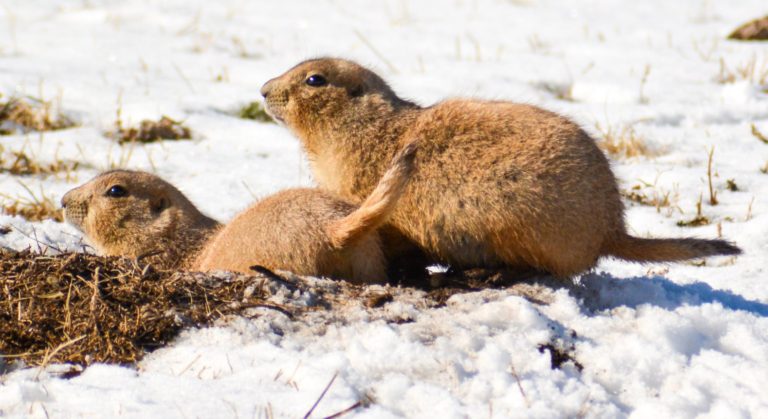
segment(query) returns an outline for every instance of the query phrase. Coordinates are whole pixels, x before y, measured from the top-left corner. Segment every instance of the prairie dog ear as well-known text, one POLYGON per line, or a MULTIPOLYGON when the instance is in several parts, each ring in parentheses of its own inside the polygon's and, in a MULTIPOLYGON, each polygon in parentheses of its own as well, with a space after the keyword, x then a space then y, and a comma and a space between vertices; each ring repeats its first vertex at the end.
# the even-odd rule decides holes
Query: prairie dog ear
POLYGON ((369 88, 366 78, 361 76, 357 74, 343 74, 339 77, 339 81, 342 86, 344 86, 349 96, 353 98, 363 96, 369 88))
POLYGON ((164 196, 160 197, 154 199, 151 203, 151 210, 153 214, 159 214, 170 206, 170 200, 164 196))
POLYGON ((350 96, 351 97, 358 97, 362 96, 365 92, 365 88, 364 83, 360 82, 361 83, 355 83, 353 84, 347 89, 350 96))

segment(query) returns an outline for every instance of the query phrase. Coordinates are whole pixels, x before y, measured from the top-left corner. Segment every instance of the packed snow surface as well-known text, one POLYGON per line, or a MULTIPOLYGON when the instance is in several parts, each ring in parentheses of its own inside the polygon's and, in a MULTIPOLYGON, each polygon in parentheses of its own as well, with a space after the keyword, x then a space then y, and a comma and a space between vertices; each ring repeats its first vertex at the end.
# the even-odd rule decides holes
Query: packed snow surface
MULTIPOLYGON (((64 192, 108 168, 123 167, 153 171, 180 187, 203 211, 225 222, 257 198, 287 187, 314 184, 298 141, 282 126, 236 118, 239 107, 258 99, 260 85, 305 58, 330 55, 354 59, 378 71, 400 95, 426 105, 454 95, 532 103, 571 117, 599 139, 607 132, 638 139, 648 150, 637 157, 612 156, 613 167, 625 194, 666 203, 657 207, 627 199, 627 224, 635 236, 726 238, 744 248, 744 256, 707 259, 706 264, 642 265, 604 259, 595 271, 574 279, 576 287, 542 290, 543 298, 525 298, 510 290, 490 290, 453 296, 444 307, 424 308, 413 302, 393 302, 383 307, 388 316, 373 317, 351 309, 334 318, 294 324, 274 313, 256 319, 234 318, 205 329, 185 331, 173 344, 151 354, 134 367, 92 365, 74 379, 59 378, 57 367, 13 369, 0 375, 0 417, 296 417, 305 415, 331 382, 312 417, 329 416, 366 400, 347 417, 768 417, 768 173, 768 147, 751 130, 768 134, 768 49, 765 44, 726 41, 725 37, 736 26, 767 13, 765 0, 731 2, 654 0, 626 2, 604 0, 298 1, 5 1, 0 8, 0 97, 31 96, 53 101, 78 125, 65 130, 0 136, 3 156, 22 150, 41 162, 76 161, 80 166, 69 175, 19 176, 0 172, 0 199, 5 205, 17 199, 60 199, 64 192), (193 132, 193 140, 120 147, 104 133, 114 129, 118 111, 125 127, 165 115, 184 122, 193 132), (698 201, 709 224, 698 227, 677 226, 696 217, 698 201), (712 183, 719 205, 711 205, 706 168, 712 151, 712 183), (552 347, 569 355, 559 368, 552 368, 552 347)), ((81 234, 66 224, 0 215, 0 225, 12 228, 0 238, 2 247, 81 250, 81 234)))

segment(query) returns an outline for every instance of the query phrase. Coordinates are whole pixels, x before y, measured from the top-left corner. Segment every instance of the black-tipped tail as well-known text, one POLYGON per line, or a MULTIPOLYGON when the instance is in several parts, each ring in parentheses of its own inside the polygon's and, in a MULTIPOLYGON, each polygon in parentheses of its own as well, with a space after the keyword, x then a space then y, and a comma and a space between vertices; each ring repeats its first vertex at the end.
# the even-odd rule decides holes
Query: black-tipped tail
POLYGON ((640 238, 627 235, 614 242, 606 249, 606 253, 625 260, 641 262, 654 262, 677 261, 721 255, 738 255, 742 253, 741 249, 732 243, 724 240, 684 238, 678 239, 652 239, 640 238))

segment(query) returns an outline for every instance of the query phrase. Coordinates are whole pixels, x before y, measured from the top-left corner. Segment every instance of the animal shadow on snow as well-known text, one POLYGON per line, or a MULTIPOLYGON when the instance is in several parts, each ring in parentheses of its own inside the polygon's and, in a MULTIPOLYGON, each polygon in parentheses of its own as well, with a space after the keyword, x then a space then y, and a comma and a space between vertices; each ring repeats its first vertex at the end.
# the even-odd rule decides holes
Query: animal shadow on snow
POLYGON ((718 303, 727 309, 744 311, 763 317, 768 317, 768 304, 755 300, 751 300, 727 290, 718 290, 703 282, 680 285, 662 276, 643 276, 620 278, 604 272, 584 274, 575 281, 560 280, 541 272, 520 272, 504 270, 482 269, 449 272, 441 277, 438 286, 421 283, 399 283, 402 285, 419 287, 428 291, 429 296, 439 302, 444 302, 454 294, 481 290, 490 288, 505 289, 521 296, 535 303, 546 304, 552 300, 552 292, 564 289, 572 296, 582 301, 582 307, 587 311, 595 312, 623 306, 633 308, 646 304, 671 310, 684 305, 694 306, 709 303, 718 303))
POLYGON ((727 309, 745 311, 763 317, 768 317, 768 304, 757 301, 747 299, 730 291, 714 289, 706 283, 698 282, 683 285, 675 283, 662 276, 644 277, 618 278, 606 273, 602 272, 585 274, 580 279, 579 284, 567 287, 572 296, 583 300, 584 307, 593 311, 609 309, 621 306, 635 308, 641 305, 647 304, 667 309, 673 309, 685 305, 690 305, 694 306, 709 303, 718 303, 727 309))

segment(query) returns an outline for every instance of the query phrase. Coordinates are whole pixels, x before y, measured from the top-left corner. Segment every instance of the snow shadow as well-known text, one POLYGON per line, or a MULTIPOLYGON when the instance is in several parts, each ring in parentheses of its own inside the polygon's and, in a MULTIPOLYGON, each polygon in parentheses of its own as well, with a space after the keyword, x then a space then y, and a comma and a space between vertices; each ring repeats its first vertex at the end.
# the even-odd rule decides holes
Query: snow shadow
POLYGON ((683 305, 698 305, 717 302, 727 309, 745 311, 763 317, 768 317, 768 304, 757 301, 747 299, 742 296, 726 290, 717 290, 705 283, 699 282, 683 285, 677 284, 662 276, 646 277, 618 278, 606 273, 592 273, 581 276, 580 285, 570 289, 570 293, 575 297, 583 299, 584 306, 592 310, 601 310, 624 306, 632 308, 645 304, 649 304, 667 309, 673 309, 683 305))

